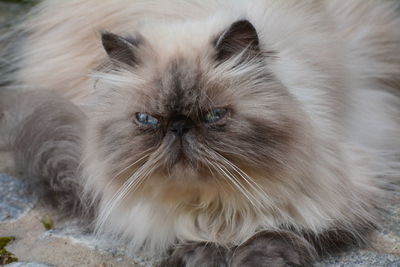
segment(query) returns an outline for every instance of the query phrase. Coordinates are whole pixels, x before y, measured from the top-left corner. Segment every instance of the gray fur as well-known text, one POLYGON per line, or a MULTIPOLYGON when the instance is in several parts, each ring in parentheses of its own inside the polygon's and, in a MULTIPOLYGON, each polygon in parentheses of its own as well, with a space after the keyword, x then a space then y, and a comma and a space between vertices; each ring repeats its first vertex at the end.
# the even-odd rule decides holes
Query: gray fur
POLYGON ((313 246, 304 238, 291 232, 285 231, 280 232, 261 232, 255 235, 243 244, 239 246, 229 249, 212 244, 199 242, 197 243, 189 243, 178 246, 169 258, 159 265, 163 267, 223 267, 227 266, 234 267, 250 267, 257 266, 264 267, 272 266, 276 267, 295 266, 311 266, 317 254, 313 246))
POLYGON ((184 244, 180 246, 173 252, 171 256, 160 264, 159 267, 228 267, 228 259, 230 251, 223 247, 218 246, 216 245, 199 242, 197 243, 192 243, 184 244))
POLYGON ((59 208, 64 208, 70 214, 83 204, 80 200, 82 195, 79 174, 79 167, 81 155, 81 135, 84 130, 84 122, 86 117, 80 109, 67 100, 53 93, 45 91, 46 92, 33 92, 19 93, 3 92, 2 106, 4 117, 2 130, 8 132, 8 143, 14 149, 16 169, 31 182, 36 192, 40 192, 47 198, 48 202, 59 208))
MULTIPOLYGON (((11 25, 4 25, 6 26, 0 27, 0 91, 6 90, 2 87, 11 85, 16 86, 16 80, 15 75, 18 70, 18 63, 20 60, 19 52, 20 48, 28 34, 25 30, 16 27, 12 32, 7 28, 11 25)), ((18 17, 13 21, 9 23, 12 24, 16 24, 22 18, 18 17)))
POLYGON ((302 237, 290 232, 262 232, 257 234, 245 243, 237 248, 235 250, 231 259, 230 266, 233 267, 251 267, 256 266, 263 267, 272 266, 276 267, 295 266, 312 266, 316 253, 313 247, 302 237))

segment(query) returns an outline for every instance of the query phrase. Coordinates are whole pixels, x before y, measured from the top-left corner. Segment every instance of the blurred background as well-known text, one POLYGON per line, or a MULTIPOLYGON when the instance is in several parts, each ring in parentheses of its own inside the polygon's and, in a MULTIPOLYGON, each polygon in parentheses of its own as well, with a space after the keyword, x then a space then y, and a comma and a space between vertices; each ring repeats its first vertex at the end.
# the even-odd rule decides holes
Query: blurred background
POLYGON ((32 0, 0 0, 0 28, 7 27, 12 24, 10 23, 20 15, 26 12, 33 5, 38 1, 32 0))

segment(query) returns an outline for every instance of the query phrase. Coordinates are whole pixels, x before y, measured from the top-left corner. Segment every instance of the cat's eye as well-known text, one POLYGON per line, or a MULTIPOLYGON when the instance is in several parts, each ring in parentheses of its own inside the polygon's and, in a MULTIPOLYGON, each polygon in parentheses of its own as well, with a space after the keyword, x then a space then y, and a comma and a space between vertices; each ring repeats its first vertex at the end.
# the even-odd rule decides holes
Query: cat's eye
POLYGON ((156 118, 148 114, 144 113, 136 113, 136 117, 137 121, 145 125, 156 126, 159 124, 159 120, 156 118))
POLYGON ((225 117, 227 113, 227 110, 223 108, 217 108, 212 110, 205 115, 204 120, 207 123, 213 123, 218 121, 225 117))

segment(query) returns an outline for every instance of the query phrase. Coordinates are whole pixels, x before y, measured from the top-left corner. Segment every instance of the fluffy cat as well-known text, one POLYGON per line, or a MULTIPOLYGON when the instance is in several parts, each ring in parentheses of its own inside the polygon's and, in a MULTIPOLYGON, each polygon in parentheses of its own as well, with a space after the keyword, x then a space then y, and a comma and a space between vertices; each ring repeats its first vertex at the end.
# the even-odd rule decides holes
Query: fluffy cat
POLYGON ((336 242, 360 242, 378 224, 377 215, 382 203, 385 186, 399 178, 400 126, 400 58, 400 18, 392 1, 359 0, 299 1, 292 0, 212 1, 71 0, 67 1, 45 0, 38 5, 16 31, 24 33, 11 57, 13 71, 3 81, 13 79, 11 86, 33 91, 20 96, 27 101, 8 112, 16 114, 33 105, 14 130, 17 165, 31 176, 39 177, 53 189, 75 201, 84 195, 94 212, 97 232, 127 241, 134 251, 142 249, 152 254, 163 255, 172 247, 171 253, 161 266, 302 266, 311 264, 319 253, 336 242), (31 99, 43 99, 49 89, 65 99, 27 102, 31 99))

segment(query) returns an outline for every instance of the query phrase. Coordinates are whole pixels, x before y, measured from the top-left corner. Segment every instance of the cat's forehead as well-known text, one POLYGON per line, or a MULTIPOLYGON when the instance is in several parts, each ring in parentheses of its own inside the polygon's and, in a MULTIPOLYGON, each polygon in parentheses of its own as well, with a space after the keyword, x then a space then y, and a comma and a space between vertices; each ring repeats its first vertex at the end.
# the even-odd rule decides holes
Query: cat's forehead
POLYGON ((143 104, 145 105, 144 110, 150 113, 166 116, 180 115, 191 116, 196 116, 215 108, 228 107, 234 106, 237 100, 230 80, 215 74, 215 62, 211 55, 201 56, 193 54, 190 56, 183 54, 178 54, 167 61, 156 63, 145 71, 151 75, 150 86, 145 87, 150 89, 143 94, 144 98, 143 104))
POLYGON ((158 108, 161 113, 172 115, 180 114, 185 115, 195 112, 204 107, 206 104, 208 90, 205 86, 205 79, 203 71, 195 61, 179 57, 170 60, 159 73, 157 85, 159 94, 157 96, 155 100, 159 102, 158 108))

